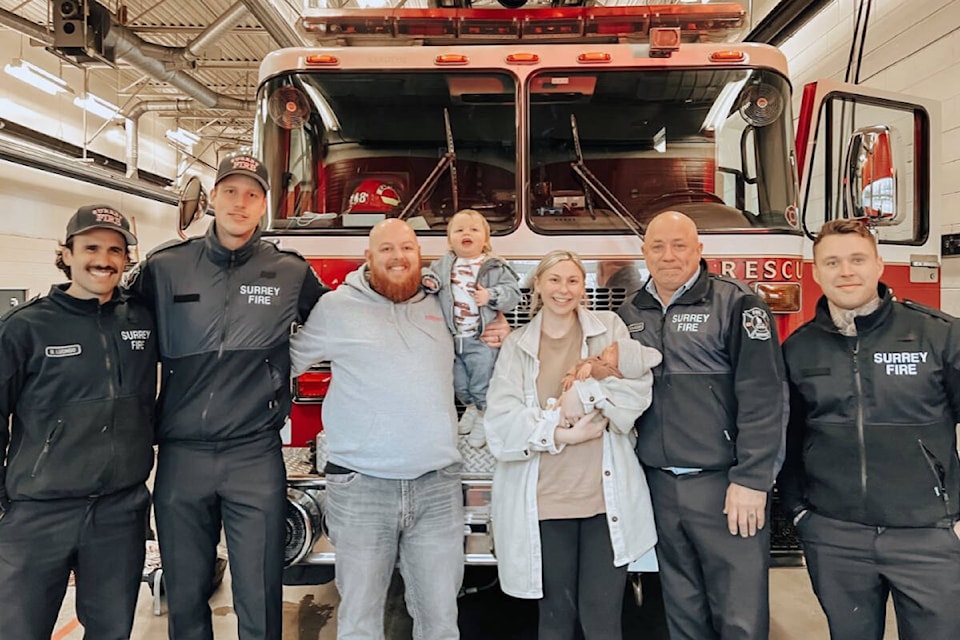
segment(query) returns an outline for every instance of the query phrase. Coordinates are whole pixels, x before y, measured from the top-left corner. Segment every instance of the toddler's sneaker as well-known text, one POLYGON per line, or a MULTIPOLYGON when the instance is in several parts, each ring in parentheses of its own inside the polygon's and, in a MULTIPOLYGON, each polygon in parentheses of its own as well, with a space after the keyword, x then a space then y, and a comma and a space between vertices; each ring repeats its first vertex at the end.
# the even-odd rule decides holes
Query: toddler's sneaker
POLYGON ((472 404, 467 406, 458 423, 458 434, 463 435, 471 433, 476 423, 479 412, 475 405, 472 404))
POLYGON ((468 444, 473 447, 478 449, 483 447, 486 443, 484 423, 484 412, 477 410, 475 421, 467 440, 468 444))

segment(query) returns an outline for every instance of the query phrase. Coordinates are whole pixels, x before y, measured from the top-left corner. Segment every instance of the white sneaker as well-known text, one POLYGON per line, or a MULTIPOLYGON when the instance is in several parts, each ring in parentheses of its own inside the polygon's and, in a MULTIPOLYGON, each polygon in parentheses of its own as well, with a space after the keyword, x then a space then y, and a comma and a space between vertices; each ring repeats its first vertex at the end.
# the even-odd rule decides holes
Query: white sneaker
POLYGON ((478 410, 473 427, 468 437, 467 441, 470 446, 478 449, 483 447, 486 443, 484 423, 484 412, 478 410))
POLYGON ((461 435, 470 434, 477 421, 477 417, 479 412, 476 406, 472 404, 467 406, 458 423, 458 433, 461 435))

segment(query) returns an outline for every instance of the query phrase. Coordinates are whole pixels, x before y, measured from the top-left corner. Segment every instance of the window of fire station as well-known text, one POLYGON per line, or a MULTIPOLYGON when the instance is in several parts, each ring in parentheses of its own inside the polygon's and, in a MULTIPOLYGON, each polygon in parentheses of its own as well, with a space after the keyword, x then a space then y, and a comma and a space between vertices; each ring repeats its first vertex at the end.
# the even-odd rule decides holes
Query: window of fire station
POLYGON ((644 226, 659 212, 674 210, 688 214, 703 231, 772 230, 797 233, 797 188, 789 85, 783 77, 768 71, 735 69, 611 70, 583 72, 545 72, 532 76, 526 88, 529 101, 531 188, 530 225, 543 233, 619 233, 644 226))
POLYGON ((420 233, 443 235, 450 217, 459 209, 470 208, 480 211, 487 219, 494 234, 507 232, 517 226, 516 171, 517 127, 516 102, 517 84, 511 75, 500 73, 447 73, 432 71, 409 72, 303 72, 277 77, 261 87, 257 147, 273 176, 267 228, 278 233, 325 233, 366 235, 375 223, 388 217, 404 218, 420 233))

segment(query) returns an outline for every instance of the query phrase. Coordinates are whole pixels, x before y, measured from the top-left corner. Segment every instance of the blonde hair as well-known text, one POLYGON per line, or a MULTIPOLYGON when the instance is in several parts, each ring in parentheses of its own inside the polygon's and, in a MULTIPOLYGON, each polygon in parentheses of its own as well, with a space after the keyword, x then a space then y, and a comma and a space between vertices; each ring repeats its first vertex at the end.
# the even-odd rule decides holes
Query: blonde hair
POLYGON ((537 283, 544 273, 558 264, 565 261, 571 261, 576 265, 584 279, 584 285, 586 281, 586 270, 579 255, 575 252, 564 250, 554 250, 545 255, 541 260, 534 271, 533 284, 533 290, 531 295, 530 308, 530 313, 533 314, 537 312, 542 305, 539 294, 537 283))
POLYGON ((448 223, 446 233, 449 240, 452 229, 457 217, 463 215, 479 221, 484 231, 485 235, 484 244, 482 249, 483 253, 492 254, 492 246, 490 241, 491 231, 488 221, 479 211, 470 208, 460 210, 453 215, 448 223))

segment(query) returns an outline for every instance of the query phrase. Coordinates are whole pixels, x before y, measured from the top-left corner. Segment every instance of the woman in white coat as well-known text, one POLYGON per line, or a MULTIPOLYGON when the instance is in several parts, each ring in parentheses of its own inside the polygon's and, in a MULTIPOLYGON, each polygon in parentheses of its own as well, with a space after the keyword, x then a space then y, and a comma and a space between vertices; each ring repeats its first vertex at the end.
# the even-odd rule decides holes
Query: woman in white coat
POLYGON ((562 640, 574 638, 578 620, 586 640, 621 640, 621 608, 628 564, 653 548, 657 540, 646 480, 634 452, 634 420, 650 405, 653 379, 650 369, 660 363, 660 353, 633 341, 619 317, 611 312, 592 312, 581 306, 585 296, 585 270, 578 256, 570 251, 554 251, 545 256, 534 273, 532 309, 538 312, 530 323, 514 332, 504 341, 488 392, 485 423, 489 448, 498 461, 493 482, 492 523, 502 591, 515 597, 540 599, 539 639, 562 640), (562 377, 581 359, 598 355, 611 343, 618 342, 620 377, 577 380, 564 397, 562 377), (569 425, 564 408, 578 405, 584 415, 569 425))

